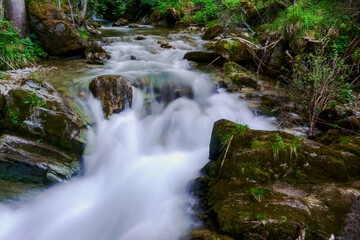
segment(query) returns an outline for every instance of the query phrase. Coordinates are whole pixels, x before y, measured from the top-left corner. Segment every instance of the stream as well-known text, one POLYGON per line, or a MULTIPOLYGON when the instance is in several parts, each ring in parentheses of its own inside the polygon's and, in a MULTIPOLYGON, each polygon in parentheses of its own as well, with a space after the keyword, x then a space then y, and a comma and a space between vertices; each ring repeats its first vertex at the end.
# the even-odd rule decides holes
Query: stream
POLYGON ((221 89, 214 89, 212 74, 195 69, 183 57, 186 52, 203 50, 200 33, 172 30, 141 25, 139 28, 117 27, 106 27, 102 29, 105 39, 110 43, 106 48, 113 58, 103 66, 89 69, 76 75, 76 79, 64 80, 61 70, 48 81, 57 88, 68 88, 69 93, 93 121, 88 136, 88 154, 84 156, 84 175, 65 183, 57 185, 43 192, 33 199, 14 208, 0 204, 0 240, 65 240, 178 240, 193 227, 199 226, 193 215, 192 207, 197 201, 188 192, 190 182, 199 175, 199 171, 208 161, 209 144, 213 123, 217 120, 225 118, 238 123, 245 124, 254 129, 274 129, 272 119, 254 115, 245 102, 235 94, 230 94, 221 89), (134 98, 132 107, 111 117, 109 121, 104 119, 100 102, 90 97, 77 97, 88 85, 93 78, 105 74, 126 76, 133 85, 134 98), (169 93, 158 89, 173 89, 173 85, 191 92, 192 98, 181 97, 176 99, 168 97, 169 93), (166 41, 176 48, 167 49, 161 48, 157 41, 166 41), (138 41, 133 38, 140 35, 145 36, 145 40, 138 41), (133 55, 137 60, 130 60, 133 55))

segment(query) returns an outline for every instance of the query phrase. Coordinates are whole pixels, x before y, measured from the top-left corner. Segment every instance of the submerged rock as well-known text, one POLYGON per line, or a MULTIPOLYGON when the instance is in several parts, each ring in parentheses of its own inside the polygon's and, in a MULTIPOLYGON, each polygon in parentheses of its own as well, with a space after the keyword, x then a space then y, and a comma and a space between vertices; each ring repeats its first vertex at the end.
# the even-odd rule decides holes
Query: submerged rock
POLYGON ((132 87, 130 81, 124 77, 120 76, 103 75, 97 77, 90 83, 89 88, 95 98, 101 100, 105 116, 108 117, 115 113, 118 113, 124 110, 126 106, 131 107, 133 94, 132 91, 132 87))
POLYGON ((57 7, 56 3, 50 0, 46 0, 42 1, 30 1, 28 4, 28 9, 30 21, 30 25, 32 30, 40 41, 44 49, 51 55, 60 55, 81 54, 85 51, 86 43, 82 37, 77 33, 72 25, 67 21, 63 12, 57 7))
POLYGON ((352 169, 360 169, 360 158, 353 154, 335 150, 321 144, 294 136, 284 132, 251 130, 244 126, 225 120, 219 120, 214 125, 210 145, 210 162, 201 170, 204 174, 198 181, 196 192, 207 211, 205 222, 208 227, 218 233, 237 239, 296 239, 300 237, 304 239, 329 239, 331 234, 339 235, 345 224, 345 220, 353 205, 360 191, 343 184, 360 175, 360 171, 352 169))

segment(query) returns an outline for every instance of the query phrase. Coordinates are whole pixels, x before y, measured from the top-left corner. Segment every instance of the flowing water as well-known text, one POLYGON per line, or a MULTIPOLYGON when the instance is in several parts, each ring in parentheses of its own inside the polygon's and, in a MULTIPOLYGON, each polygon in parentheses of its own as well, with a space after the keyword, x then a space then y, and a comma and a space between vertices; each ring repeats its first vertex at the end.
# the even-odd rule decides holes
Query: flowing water
POLYGON ((271 120, 255 116, 238 96, 228 94, 223 91, 214 91, 211 75, 191 68, 188 61, 182 59, 186 51, 202 49, 202 39, 195 33, 176 32, 144 26, 137 29, 121 28, 104 28, 104 34, 111 43, 107 48, 113 58, 102 68, 95 68, 86 72, 72 87, 73 95, 84 89, 95 76, 103 74, 120 74, 131 80, 134 86, 134 100, 132 108, 114 116, 109 120, 105 120, 99 102, 90 97, 79 102, 95 122, 89 131, 88 148, 92 152, 85 157, 85 168, 84 175, 46 190, 34 199, 15 208, 0 205, 0 240, 24 240, 28 239, 45 240, 141 240, 177 240, 196 224, 193 219, 191 207, 195 200, 189 194, 187 190, 190 181, 199 175, 199 171, 208 161, 208 148, 213 122, 219 119, 225 118, 258 129, 274 129, 271 120), (176 99, 160 89, 173 90, 180 87, 193 98, 181 97, 176 99), (163 49, 157 44, 157 40, 166 40, 177 49, 163 49), (134 40, 134 35, 145 34, 146 40, 138 41, 134 40), (138 60, 130 60, 133 55, 138 60))

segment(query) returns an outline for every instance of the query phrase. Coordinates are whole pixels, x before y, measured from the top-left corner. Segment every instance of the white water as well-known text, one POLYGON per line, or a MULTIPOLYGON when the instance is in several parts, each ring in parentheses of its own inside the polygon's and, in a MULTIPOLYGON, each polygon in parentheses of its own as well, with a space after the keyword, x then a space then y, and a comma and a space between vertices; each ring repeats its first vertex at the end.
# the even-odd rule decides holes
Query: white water
MULTIPOLYGON (((194 201, 187 192, 188 183, 197 176, 199 171, 207 162, 208 148, 213 122, 219 119, 224 118, 258 129, 273 129, 270 120, 254 116, 245 103, 239 100, 237 96, 224 93, 213 94, 211 80, 207 74, 192 71, 187 61, 181 60, 186 50, 199 49, 200 39, 178 34, 167 36, 148 36, 146 41, 132 41, 130 29, 118 28, 123 37, 114 37, 117 41, 107 48, 112 53, 112 60, 102 69, 94 71, 93 75, 106 74, 120 74, 126 76, 134 82, 150 82, 149 86, 174 81, 190 86, 194 93, 194 99, 179 98, 166 106, 147 96, 152 93, 150 86, 147 93, 134 88, 134 100, 133 107, 113 117, 109 120, 104 120, 99 101, 92 99, 87 104, 96 124, 95 128, 90 130, 88 140, 92 154, 85 158, 85 174, 81 177, 47 190, 31 201, 15 209, 0 204, 0 240, 7 240, 138 240, 142 239, 153 240, 176 240, 185 234, 194 223, 191 217, 191 203, 194 201), (162 49, 155 43, 159 39, 168 39, 177 49, 162 49), (130 55, 135 55, 139 61, 130 61, 130 55)), ((92 77, 80 80, 79 84, 87 84, 92 77)))

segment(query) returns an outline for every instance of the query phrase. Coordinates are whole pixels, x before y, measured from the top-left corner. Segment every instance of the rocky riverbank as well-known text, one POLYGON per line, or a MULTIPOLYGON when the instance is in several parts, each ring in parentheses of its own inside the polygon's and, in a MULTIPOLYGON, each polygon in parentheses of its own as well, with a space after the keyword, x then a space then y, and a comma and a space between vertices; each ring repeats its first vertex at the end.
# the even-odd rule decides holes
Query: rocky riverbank
MULTIPOLYGON (((86 127, 74 111, 68 106, 66 102, 56 90, 50 85, 45 82, 39 82, 33 79, 26 79, 17 81, 11 80, 7 81, 3 79, 0 89, 0 125, 1 129, 0 146, 0 174, 3 185, 18 186, 19 184, 30 185, 48 186, 58 182, 62 182, 78 174, 81 170, 81 157, 85 142, 86 127)), ((19 196, 12 196, 10 193, 10 197, 15 199, 19 196)), ((1 191, 1 194, 7 194, 6 191, 1 191)), ((9 187, 9 192, 14 187, 9 187)))
POLYGON ((196 180, 194 193, 200 198, 200 205, 204 212, 198 216, 204 221, 206 229, 194 230, 189 239, 298 239, 329 239, 332 234, 342 239, 359 239, 359 203, 360 191, 358 179, 360 174, 360 158, 348 151, 334 149, 314 141, 297 137, 290 134, 278 131, 258 131, 249 129, 245 126, 225 120, 219 120, 214 125, 210 145, 210 161, 202 170, 202 176, 196 180))

